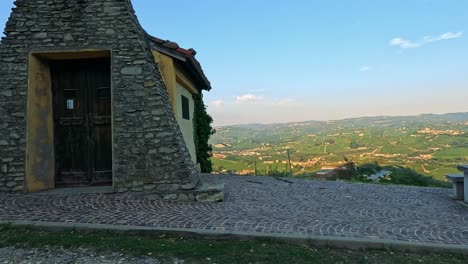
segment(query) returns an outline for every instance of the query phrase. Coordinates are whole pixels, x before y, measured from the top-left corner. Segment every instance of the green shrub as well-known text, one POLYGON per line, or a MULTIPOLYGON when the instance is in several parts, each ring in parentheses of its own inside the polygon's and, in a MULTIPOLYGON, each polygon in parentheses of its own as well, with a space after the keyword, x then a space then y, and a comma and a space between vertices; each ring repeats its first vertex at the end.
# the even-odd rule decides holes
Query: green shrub
POLYGON ((450 183, 445 182, 437 180, 429 176, 425 176, 420 174, 413 170, 407 168, 399 167, 388 167, 384 169, 387 169, 393 172, 391 175, 382 179, 380 179, 379 183, 388 184, 407 185, 414 186, 429 187, 433 187, 450 188, 451 187, 450 183))
POLYGON ((200 163, 201 172, 206 173, 212 173, 212 162, 210 159, 212 155, 212 147, 209 143, 210 138, 216 131, 212 127, 213 120, 211 116, 207 113, 206 107, 204 103, 202 94, 194 96, 194 117, 193 121, 194 125, 194 133, 197 158, 197 162, 200 163))

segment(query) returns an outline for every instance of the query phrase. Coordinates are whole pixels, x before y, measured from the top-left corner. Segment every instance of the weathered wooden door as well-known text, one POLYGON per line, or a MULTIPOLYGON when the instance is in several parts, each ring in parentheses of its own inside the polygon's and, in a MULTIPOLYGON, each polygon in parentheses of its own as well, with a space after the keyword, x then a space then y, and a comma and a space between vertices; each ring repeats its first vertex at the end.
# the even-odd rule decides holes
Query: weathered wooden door
POLYGON ((94 59, 92 60, 67 60, 51 62, 52 87, 54 98, 54 127, 56 166, 56 187, 99 185, 112 184, 112 162, 111 97, 110 72, 110 59, 94 59))

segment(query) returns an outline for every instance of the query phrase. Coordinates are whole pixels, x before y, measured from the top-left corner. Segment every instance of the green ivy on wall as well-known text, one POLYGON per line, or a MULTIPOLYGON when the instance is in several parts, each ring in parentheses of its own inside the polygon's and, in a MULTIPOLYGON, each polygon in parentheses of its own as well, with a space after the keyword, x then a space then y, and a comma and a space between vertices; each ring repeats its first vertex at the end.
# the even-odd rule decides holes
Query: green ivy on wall
POLYGON ((203 101, 203 95, 194 95, 194 116, 193 120, 194 124, 194 132, 195 144, 196 148, 197 162, 200 163, 201 171, 203 173, 212 173, 212 163, 210 159, 212 155, 212 147, 209 143, 210 138, 216 131, 212 127, 213 120, 211 116, 207 113, 206 107, 203 101))

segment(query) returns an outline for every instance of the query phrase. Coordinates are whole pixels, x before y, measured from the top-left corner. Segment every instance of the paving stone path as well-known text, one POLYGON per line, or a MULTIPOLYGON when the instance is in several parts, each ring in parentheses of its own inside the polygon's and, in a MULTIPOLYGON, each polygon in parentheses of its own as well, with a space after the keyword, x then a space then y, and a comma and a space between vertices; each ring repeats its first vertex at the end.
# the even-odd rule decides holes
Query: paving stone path
POLYGON ((226 183, 226 201, 218 204, 206 204, 191 202, 173 202, 144 197, 114 194, 37 195, 0 194, 0 220, 22 220, 69 223, 78 223, 124 225, 207 230, 214 231, 241 232, 272 234, 334 236, 352 238, 383 239, 401 241, 461 245, 468 245, 468 207, 451 200, 448 196, 452 190, 445 189, 374 185, 370 184, 352 184, 336 182, 300 180, 293 180, 289 183, 268 177, 248 177, 203 175, 202 181, 212 183, 226 183))

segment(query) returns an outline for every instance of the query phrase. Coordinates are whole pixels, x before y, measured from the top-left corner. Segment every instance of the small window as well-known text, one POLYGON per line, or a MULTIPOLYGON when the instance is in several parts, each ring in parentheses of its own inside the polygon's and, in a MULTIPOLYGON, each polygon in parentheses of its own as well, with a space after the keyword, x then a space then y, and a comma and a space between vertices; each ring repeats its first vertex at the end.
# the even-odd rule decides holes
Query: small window
POLYGON ((182 95, 181 97, 182 101, 182 118, 188 120, 190 120, 189 102, 189 99, 186 97, 182 95))

